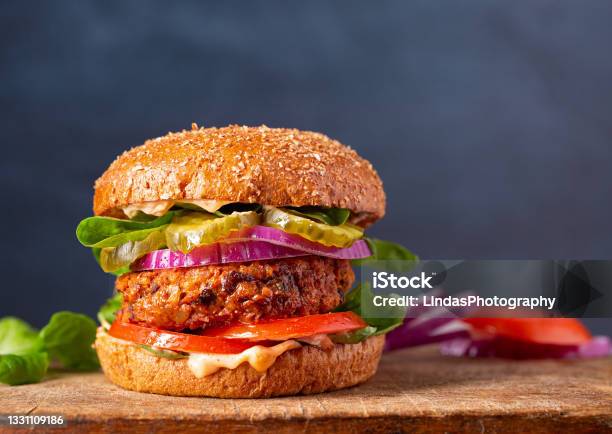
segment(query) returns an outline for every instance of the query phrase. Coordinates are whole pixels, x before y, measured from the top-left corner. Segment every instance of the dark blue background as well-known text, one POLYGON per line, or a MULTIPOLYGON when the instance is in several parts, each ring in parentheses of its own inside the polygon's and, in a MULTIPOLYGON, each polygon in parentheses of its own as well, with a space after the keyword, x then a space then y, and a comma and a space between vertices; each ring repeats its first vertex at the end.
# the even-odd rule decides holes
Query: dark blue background
MULTIPOLYGON (((484 2, 346 1, 157 2, 147 1, 90 2, 3 2, 0 8, 0 103, 2 214, 2 254, 3 288, 0 293, 0 315, 13 313, 40 325, 55 311, 66 308, 93 314, 113 285, 73 236, 78 220, 91 214, 92 184, 120 151, 171 130, 188 128, 193 120, 201 125, 264 124, 321 131, 348 144, 373 163, 384 180, 389 202, 387 217, 373 228, 372 234, 401 242, 427 258, 612 258, 612 170, 612 55, 612 3, 605 1, 565 1, 484 2)), ((608 327, 602 321, 591 324, 600 331, 608 327)))

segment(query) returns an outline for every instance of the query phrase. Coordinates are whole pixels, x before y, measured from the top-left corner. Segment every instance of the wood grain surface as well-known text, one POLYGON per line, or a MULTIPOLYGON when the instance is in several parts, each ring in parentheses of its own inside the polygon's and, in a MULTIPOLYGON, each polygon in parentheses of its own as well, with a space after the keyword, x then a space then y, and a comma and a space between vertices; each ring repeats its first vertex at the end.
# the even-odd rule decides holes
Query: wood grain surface
MULTIPOLYGON (((386 354, 374 379, 359 387, 326 394, 262 400, 229 400, 206 398, 180 398, 124 391, 107 382, 101 373, 74 374, 54 372, 49 379, 39 384, 14 387, 0 387, 0 414, 62 414, 67 420, 66 426, 47 430, 51 432, 157 432, 161 433, 224 432, 421 432, 588 432, 599 433, 612 432, 612 359, 573 361, 535 361, 473 360, 440 357, 433 349, 424 348, 386 354)), ((5 424, 0 430, 10 431, 5 424)))

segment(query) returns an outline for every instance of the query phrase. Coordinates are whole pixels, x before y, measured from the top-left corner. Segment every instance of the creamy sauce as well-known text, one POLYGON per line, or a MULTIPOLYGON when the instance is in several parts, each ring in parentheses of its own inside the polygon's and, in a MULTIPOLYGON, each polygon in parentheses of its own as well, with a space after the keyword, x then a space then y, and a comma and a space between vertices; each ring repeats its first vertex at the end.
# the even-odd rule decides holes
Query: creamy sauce
MULTIPOLYGON (((288 340, 271 347, 256 346, 249 348, 238 354, 191 353, 189 353, 188 360, 188 365, 193 374, 198 378, 213 374, 223 368, 230 369, 234 369, 243 363, 249 363, 253 368, 259 372, 263 372, 273 365, 278 357, 289 350, 301 347, 301 344, 294 340, 288 340)), ((101 327, 98 327, 97 333, 120 344, 127 345, 135 345, 134 343, 126 340, 116 338, 110 335, 101 327)), ((163 352, 164 350, 160 348, 152 347, 163 352)))
POLYGON ((246 362, 259 372, 263 372, 273 365, 277 358, 286 351, 301 347, 299 343, 293 340, 288 340, 276 345, 272 347, 254 346, 238 354, 189 353, 188 365, 193 374, 198 378, 213 374, 222 368, 233 369, 246 362))
POLYGON ((208 212, 215 212, 224 205, 231 202, 226 201, 206 200, 158 200, 160 201, 140 202, 142 203, 131 204, 121 209, 130 218, 132 218, 140 212, 150 215, 157 216, 162 216, 176 204, 189 204, 198 206, 208 212))

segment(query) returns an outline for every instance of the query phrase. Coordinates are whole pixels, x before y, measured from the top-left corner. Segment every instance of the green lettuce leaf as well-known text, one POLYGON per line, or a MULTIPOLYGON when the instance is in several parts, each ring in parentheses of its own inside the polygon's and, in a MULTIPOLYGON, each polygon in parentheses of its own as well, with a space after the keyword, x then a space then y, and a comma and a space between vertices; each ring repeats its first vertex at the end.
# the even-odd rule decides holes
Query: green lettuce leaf
POLYGON ((101 306, 97 316, 98 319, 101 324, 111 324, 115 321, 117 311, 120 309, 123 301, 122 293, 117 293, 112 297, 110 298, 101 306))
POLYGON ((154 348, 150 346, 140 344, 137 346, 149 352, 158 357, 169 359, 180 359, 189 357, 188 353, 168 350, 161 350, 154 348))
POLYGON ((49 363, 47 352, 35 352, 21 355, 11 354, 0 355, 0 382, 11 385, 25 384, 39 382, 45 375, 47 371, 49 363))
POLYGON ((56 359, 66 368, 77 370, 84 370, 97 369, 99 366, 96 354, 92 347, 96 332, 96 326, 93 320, 86 316, 66 311, 54 314, 47 325, 39 332, 34 329, 22 320, 12 317, 6 317, 0 320, 0 382, 12 385, 38 382, 43 378, 47 371, 51 359, 56 359))
POLYGON ((141 211, 137 211, 135 215, 128 219, 131 221, 142 222, 150 222, 159 218, 159 217, 152 215, 147 214, 141 211))
POLYGON ((360 342, 368 338, 377 334, 377 328, 375 327, 369 326, 364 328, 349 332, 336 334, 330 336, 331 340, 336 343, 347 344, 355 344, 360 342))
MULTIPOLYGON (((402 324, 406 313, 406 308, 401 306, 393 306, 378 307, 373 304, 373 294, 369 285, 359 284, 346 295, 344 303, 334 310, 339 311, 353 311, 365 320, 369 324, 366 328, 347 333, 335 335, 331 337, 335 342, 344 343, 355 343, 363 340, 370 336, 383 334, 387 333, 402 324)), ((415 263, 419 260, 418 256, 397 243, 376 239, 366 238, 372 252, 372 257, 351 261, 354 266, 366 266, 372 261, 403 261, 402 268, 412 268, 410 261, 415 263)))
POLYGON ((116 247, 131 241, 140 241, 146 238, 149 234, 162 228, 169 224, 176 213, 175 211, 170 211, 162 216, 153 220, 147 221, 128 220, 97 216, 84 219, 79 224, 76 231, 77 238, 85 247, 101 248, 116 247))
MULTIPOLYGON (((369 285, 360 284, 348 293, 343 304, 338 307, 335 311, 353 311, 362 317, 369 324, 366 328, 347 333, 332 336, 332 340, 341 343, 354 343, 359 342, 373 335, 385 334, 402 324, 406 313, 406 307, 394 306, 378 307, 373 304, 373 294, 369 285)), ((406 267, 411 268, 409 261, 418 262, 418 256, 397 243, 376 239, 366 238, 372 252, 372 257, 351 261, 354 266, 365 266, 372 261, 404 261, 406 267)))
POLYGON ((285 210, 299 216, 311 219, 332 226, 338 226, 346 223, 350 215, 350 210, 343 208, 326 208, 311 206, 305 206, 303 207, 287 207, 285 210))
MULTIPOLYGON (((405 317, 407 308, 404 306, 385 306, 383 307, 375 306, 373 302, 373 294, 368 285, 361 285, 362 293, 365 292, 362 296, 362 302, 360 309, 366 319, 366 322, 370 325, 377 328, 376 334, 385 334, 402 324, 405 317), (368 301, 363 302, 364 299, 368 301)), ((391 293, 391 296, 399 297, 399 296, 391 293)))
POLYGON ((15 317, 5 317, 0 320, 0 355, 7 354, 25 354, 38 351, 42 348, 42 343, 39 338, 38 331, 25 322, 15 317))
POLYGON ((388 332, 397 327, 402 323, 406 313, 406 307, 398 306, 385 306, 383 307, 375 306, 373 302, 373 293, 368 285, 359 284, 352 290, 347 295, 343 304, 337 307, 334 311, 352 311, 361 317, 367 322, 369 326, 376 328, 375 334, 383 334, 388 332))
POLYGON ((363 266, 372 261, 390 261, 394 260, 401 261, 418 261, 419 259, 417 255, 399 244, 388 241, 366 237, 365 239, 369 246, 372 252, 372 256, 362 259, 353 260, 352 263, 355 266, 363 266))
POLYGON ((152 234, 152 233, 161 232, 170 225, 161 225, 161 226, 153 228, 134 231, 121 233, 105 239, 97 243, 91 247, 98 248, 113 248, 121 246, 131 242, 138 242, 144 240, 152 234))
POLYGON ((92 346, 95 339, 96 331, 96 324, 92 319, 84 315, 65 311, 56 313, 52 316, 48 324, 39 332, 45 349, 51 358, 58 360, 66 368, 76 370, 93 370, 99 367, 97 356, 92 346))

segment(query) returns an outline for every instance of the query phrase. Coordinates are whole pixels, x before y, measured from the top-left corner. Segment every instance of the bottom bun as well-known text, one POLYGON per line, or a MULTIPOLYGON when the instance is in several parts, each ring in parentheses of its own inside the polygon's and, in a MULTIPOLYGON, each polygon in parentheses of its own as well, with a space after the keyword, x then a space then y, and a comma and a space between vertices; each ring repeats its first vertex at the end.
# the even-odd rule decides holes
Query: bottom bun
POLYGON ((104 373, 110 381, 126 389, 144 392, 178 396, 203 396, 227 398, 260 398, 276 396, 318 393, 340 389, 363 383, 376 373, 384 344, 384 336, 375 336, 357 344, 336 344, 331 350, 325 351, 313 346, 305 346, 283 353, 266 372, 258 372, 247 363, 243 363, 235 369, 222 369, 213 374, 198 379, 191 371, 186 359, 169 359, 157 356, 142 348, 110 337, 107 333, 101 332, 98 336, 95 345, 104 373))

